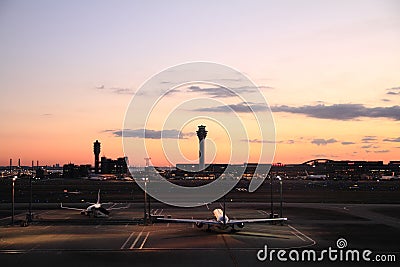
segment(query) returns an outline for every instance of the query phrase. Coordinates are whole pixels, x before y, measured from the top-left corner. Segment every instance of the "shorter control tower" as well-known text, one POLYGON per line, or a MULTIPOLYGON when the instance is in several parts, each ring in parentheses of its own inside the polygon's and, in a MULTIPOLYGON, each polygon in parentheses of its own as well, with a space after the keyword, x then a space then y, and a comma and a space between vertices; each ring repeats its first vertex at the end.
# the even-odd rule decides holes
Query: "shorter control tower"
POLYGON ((199 171, 201 171, 205 169, 205 140, 208 131, 205 130, 205 127, 207 126, 201 125, 199 126, 198 127, 198 131, 196 131, 199 141, 199 171))
POLYGON ((95 162, 94 164, 95 168, 95 173, 98 174, 99 172, 99 156, 101 149, 101 145, 99 141, 97 140, 95 140, 93 148, 94 146, 93 152, 94 150, 95 162))

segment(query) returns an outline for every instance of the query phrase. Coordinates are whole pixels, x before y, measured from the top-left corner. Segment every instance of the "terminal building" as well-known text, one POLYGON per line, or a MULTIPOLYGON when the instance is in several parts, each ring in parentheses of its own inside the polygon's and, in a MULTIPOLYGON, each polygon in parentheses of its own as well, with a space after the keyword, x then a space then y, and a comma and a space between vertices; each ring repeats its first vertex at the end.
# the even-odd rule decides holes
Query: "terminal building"
POLYGON ((122 157, 118 158, 115 160, 104 157, 101 157, 101 164, 100 162, 101 170, 101 174, 117 174, 119 175, 128 173, 127 158, 128 157, 122 157))
MULTIPOLYGON (((314 180, 319 179, 379 179, 384 177, 388 179, 392 178, 395 179, 400 178, 400 161, 390 161, 388 164, 384 164, 383 161, 349 161, 351 160, 338 161, 327 159, 315 159, 299 164, 283 164, 279 163, 274 165, 251 163, 245 163, 241 165, 230 165, 243 173, 241 178, 251 178, 255 172, 257 167, 264 169, 270 168, 269 174, 274 175, 279 175, 283 177, 295 179, 310 179, 314 180)), ((167 175, 167 177, 184 178, 192 177, 209 179, 218 178, 227 168, 229 164, 210 164, 201 172, 195 172, 199 168, 197 164, 177 164, 176 169, 167 175)))

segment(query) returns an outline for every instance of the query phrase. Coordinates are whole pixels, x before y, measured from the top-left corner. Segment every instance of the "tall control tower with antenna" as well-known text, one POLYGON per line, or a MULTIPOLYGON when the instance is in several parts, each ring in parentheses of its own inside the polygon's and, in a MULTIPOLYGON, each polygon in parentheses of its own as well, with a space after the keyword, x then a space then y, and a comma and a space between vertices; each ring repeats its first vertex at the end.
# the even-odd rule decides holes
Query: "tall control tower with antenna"
POLYGON ((199 171, 201 171, 205 169, 205 140, 208 131, 205 130, 205 127, 207 126, 201 125, 199 126, 198 127, 198 131, 196 131, 199 141, 199 171))
POLYGON ((95 173, 98 174, 99 172, 99 157, 101 144, 100 143, 97 139, 94 143, 93 149, 95 158, 95 173))

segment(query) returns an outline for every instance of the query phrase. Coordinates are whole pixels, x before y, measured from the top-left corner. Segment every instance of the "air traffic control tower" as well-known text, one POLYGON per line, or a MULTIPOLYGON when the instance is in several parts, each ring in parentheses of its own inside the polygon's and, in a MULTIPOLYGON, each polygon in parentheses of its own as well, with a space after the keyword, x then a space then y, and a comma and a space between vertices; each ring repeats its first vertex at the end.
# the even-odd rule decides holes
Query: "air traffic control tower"
POLYGON ((94 143, 94 150, 95 162, 94 166, 95 164, 95 173, 98 174, 99 172, 99 157, 101 144, 100 143, 97 139, 94 143))
POLYGON ((199 171, 201 171, 205 169, 205 139, 207 135, 208 130, 207 132, 205 129, 206 126, 205 126, 202 125, 198 126, 198 131, 196 131, 199 141, 199 171))

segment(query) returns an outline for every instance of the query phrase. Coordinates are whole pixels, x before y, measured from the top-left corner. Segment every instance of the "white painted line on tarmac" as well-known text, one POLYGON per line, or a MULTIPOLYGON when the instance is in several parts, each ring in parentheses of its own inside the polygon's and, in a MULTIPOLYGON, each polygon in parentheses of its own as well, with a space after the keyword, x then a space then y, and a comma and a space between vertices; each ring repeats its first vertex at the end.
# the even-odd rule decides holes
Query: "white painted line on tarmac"
POLYGON ((143 229, 136 238, 134 242, 132 244, 129 249, 133 249, 141 236, 143 232, 143 229))
POLYGON ((268 215, 268 213, 266 211, 262 210, 258 210, 256 211, 263 215, 268 215))
POLYGON ((140 249, 142 249, 144 245, 147 240, 150 233, 151 232, 148 232, 141 245, 139 248, 140 249))
POLYGON ((130 240, 135 233, 136 232, 132 232, 128 238, 126 240, 123 245, 122 245, 120 249, 124 249, 124 248, 126 245, 130 240))
POLYGON ((294 227, 290 225, 287 226, 290 227, 290 228, 298 233, 304 237, 309 240, 314 244, 312 245, 316 244, 316 241, 309 237, 305 234, 300 231, 294 227))
POLYGON ((295 232, 291 231, 291 233, 303 241, 305 241, 305 239, 303 238, 295 232))

